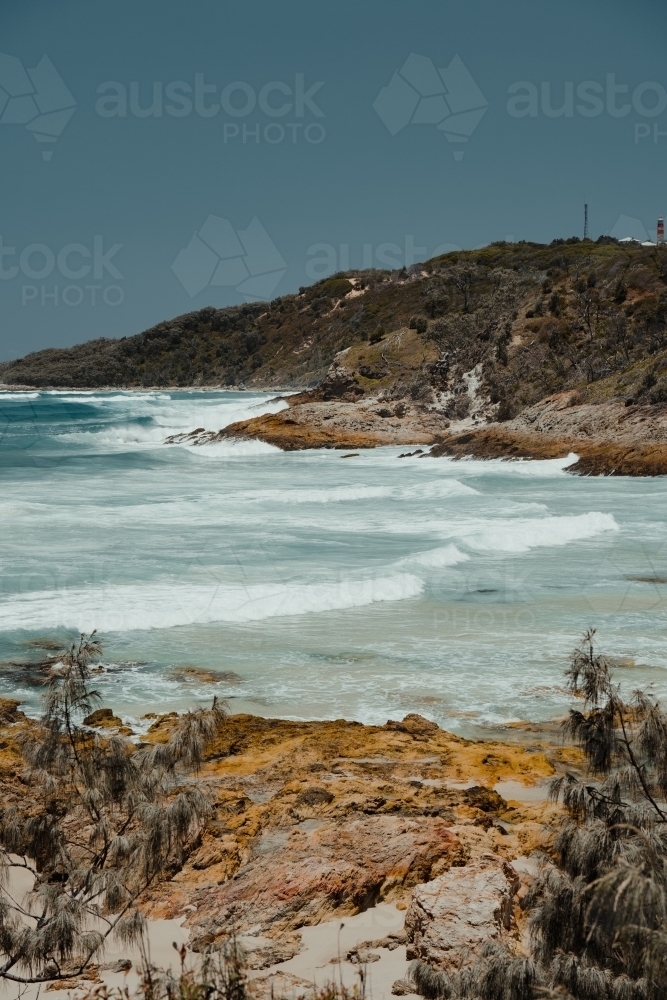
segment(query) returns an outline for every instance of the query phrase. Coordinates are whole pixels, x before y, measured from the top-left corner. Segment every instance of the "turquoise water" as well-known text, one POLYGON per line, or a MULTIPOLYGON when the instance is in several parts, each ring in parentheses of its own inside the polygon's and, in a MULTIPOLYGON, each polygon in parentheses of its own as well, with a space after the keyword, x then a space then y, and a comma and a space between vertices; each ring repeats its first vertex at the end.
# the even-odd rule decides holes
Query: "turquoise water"
POLYGON ((664 479, 578 478, 563 472, 564 461, 510 463, 399 458, 402 448, 375 449, 346 459, 337 451, 285 453, 259 442, 166 446, 167 435, 200 427, 217 430, 232 421, 285 406, 262 394, 219 392, 34 392, 0 394, 0 694, 20 697, 34 713, 41 692, 32 672, 15 665, 40 656, 34 640, 70 640, 81 630, 98 629, 104 641, 104 668, 97 685, 106 701, 136 723, 142 713, 182 707, 222 693, 233 709, 298 718, 346 717, 375 723, 416 710, 453 730, 467 733, 521 719, 544 720, 563 713, 568 703, 561 679, 568 652, 586 626, 597 625, 604 649, 622 660, 617 677, 629 688, 648 684, 667 697, 667 583, 667 535, 664 479), (205 683, 184 666, 220 673, 220 684, 205 683))

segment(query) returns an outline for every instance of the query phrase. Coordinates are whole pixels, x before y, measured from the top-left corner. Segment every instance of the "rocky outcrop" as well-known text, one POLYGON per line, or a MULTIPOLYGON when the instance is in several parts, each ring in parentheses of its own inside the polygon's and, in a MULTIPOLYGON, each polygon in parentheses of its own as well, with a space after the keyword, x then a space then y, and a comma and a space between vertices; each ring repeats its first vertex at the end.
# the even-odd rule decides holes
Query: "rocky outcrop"
MULTIPOLYGON (((406 907, 416 886, 473 862, 486 853, 510 859, 544 843, 544 818, 553 806, 508 804, 492 788, 504 777, 531 783, 553 775, 557 759, 532 743, 529 749, 499 743, 468 741, 445 732, 428 719, 413 714, 383 726, 367 726, 345 721, 303 723, 241 715, 230 716, 199 777, 215 800, 215 816, 200 845, 172 878, 147 894, 145 912, 155 917, 184 917, 197 949, 235 928, 238 934, 269 939, 249 953, 253 968, 266 968, 295 954, 300 949, 299 927, 360 912, 382 900, 406 907)), ((175 718, 169 716, 158 719, 144 739, 163 740, 175 718)))
POLYGON ((213 439, 259 439, 287 451, 317 448, 352 449, 394 445, 433 444, 448 424, 439 414, 431 414, 414 404, 398 401, 388 404, 377 397, 369 397, 355 403, 348 401, 315 401, 301 403, 275 414, 268 414, 230 425, 213 439))
MULTIPOLYGON (((195 943, 200 945, 225 933, 233 924, 259 929, 259 933, 282 937, 306 924, 316 924, 333 916, 358 913, 380 901, 403 898, 412 887, 431 878, 432 874, 466 857, 464 845, 443 819, 430 816, 410 818, 397 815, 370 815, 357 818, 350 815, 337 819, 304 820, 285 829, 268 827, 251 846, 247 862, 223 885, 206 885, 187 896, 197 908, 195 943)), ((277 960, 275 946, 253 955, 254 964, 269 965, 277 960)))
POLYGON ((95 728, 116 732, 121 735, 133 735, 133 731, 128 726, 124 725, 123 721, 115 715, 112 709, 108 708, 101 708, 94 711, 83 719, 83 724, 95 728))
POLYGON ((506 936, 512 927, 514 897, 520 885, 519 876, 508 862, 494 854, 486 854, 463 867, 454 867, 434 880, 415 888, 406 917, 405 926, 408 942, 407 957, 422 960, 438 970, 453 972, 471 964, 478 956, 480 947, 490 941, 496 941, 506 936))
POLYGON ((582 403, 577 392, 565 392, 556 394, 525 410, 514 420, 477 429, 443 435, 430 453, 436 457, 444 455, 455 457, 547 459, 575 456, 566 471, 583 475, 657 476, 667 474, 667 404, 629 405, 619 401, 610 401, 597 404, 582 403))
POLYGON ((430 456, 520 459, 553 459, 574 456, 566 471, 581 475, 659 476, 667 474, 667 407, 636 407, 630 415, 622 404, 579 406, 570 423, 563 421, 560 433, 556 420, 552 431, 538 423, 533 429, 522 420, 509 423, 496 423, 456 430, 435 411, 399 403, 390 408, 372 399, 359 402, 302 403, 288 410, 233 424, 216 434, 196 433, 189 438, 198 444, 221 439, 259 439, 287 451, 315 448, 354 449, 393 445, 432 445, 430 456), (587 437, 578 436, 584 429, 587 437))
POLYGON ((638 405, 631 401, 613 400, 597 403, 584 402, 579 391, 565 391, 548 396, 503 425, 509 430, 537 433, 557 438, 576 438, 582 440, 606 440, 610 442, 633 444, 640 442, 667 442, 667 405, 658 403, 638 405))
MULTIPOLYGON (((429 886, 463 884, 460 880, 473 875, 470 892, 479 892, 475 874, 486 856, 494 855, 496 867, 545 843, 553 805, 508 803, 492 787, 503 778, 532 785, 554 774, 560 751, 539 745, 533 732, 528 746, 466 740, 441 730, 435 723, 414 713, 379 727, 344 721, 297 722, 244 715, 228 716, 196 777, 213 803, 213 815, 205 833, 167 878, 147 891, 141 903, 146 915, 156 918, 183 918, 195 950, 229 935, 230 929, 248 940, 248 960, 253 970, 266 969, 297 954, 302 947, 300 928, 330 919, 355 915, 384 900, 405 910, 413 896, 426 914, 429 886)), ((30 808, 30 788, 23 779, 22 743, 36 726, 9 701, 1 706, 4 716, 0 745, 0 789, 5 807, 30 808)), ((165 741, 178 718, 172 713, 154 720, 142 743, 165 741)), ((361 952, 398 947, 402 939, 364 941, 361 952)), ((416 929, 410 945, 426 956, 429 933, 416 929)), ((94 718, 98 726, 117 717, 104 710, 94 718)), ((415 928, 426 925, 410 917, 415 928)))
MULTIPOLYGON (((169 438, 167 442, 203 444, 224 439, 260 439, 286 451, 316 448, 355 449, 391 445, 432 445, 431 456, 525 459, 550 459, 574 456, 566 471, 582 475, 654 476, 667 474, 667 404, 635 405, 616 400, 593 404, 582 402, 579 391, 559 392, 524 410, 515 420, 497 423, 490 416, 488 401, 471 417, 451 423, 431 392, 430 404, 410 398, 393 398, 384 390, 365 395, 349 368, 336 364, 319 389, 289 398, 287 409, 230 425, 217 433, 199 428, 189 434, 169 438)), ((462 397, 469 401, 478 398, 474 394, 462 397)))

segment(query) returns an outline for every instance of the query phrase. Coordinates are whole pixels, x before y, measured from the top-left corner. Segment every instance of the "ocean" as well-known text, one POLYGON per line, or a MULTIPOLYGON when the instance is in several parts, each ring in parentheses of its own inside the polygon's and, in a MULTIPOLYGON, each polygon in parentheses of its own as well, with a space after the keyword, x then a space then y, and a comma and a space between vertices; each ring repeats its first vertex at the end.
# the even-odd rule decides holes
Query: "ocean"
POLYGON ((19 698, 30 715, 38 713, 44 674, 32 665, 58 646, 96 628, 104 646, 103 668, 94 681, 104 700, 141 732, 146 714, 206 703, 216 694, 227 699, 231 710, 298 719, 344 718, 379 724, 415 711, 464 736, 503 730, 511 722, 551 720, 566 713, 570 701, 562 679, 569 653, 586 627, 595 626, 626 693, 641 685, 667 698, 667 533, 664 479, 578 478, 563 471, 569 460, 509 462, 400 457, 408 448, 380 448, 353 454, 331 450, 284 453, 262 442, 223 442, 202 446, 165 444, 166 436, 203 427, 209 430, 287 405, 266 394, 217 391, 92 392, 42 391, 0 394, 0 695, 19 698))

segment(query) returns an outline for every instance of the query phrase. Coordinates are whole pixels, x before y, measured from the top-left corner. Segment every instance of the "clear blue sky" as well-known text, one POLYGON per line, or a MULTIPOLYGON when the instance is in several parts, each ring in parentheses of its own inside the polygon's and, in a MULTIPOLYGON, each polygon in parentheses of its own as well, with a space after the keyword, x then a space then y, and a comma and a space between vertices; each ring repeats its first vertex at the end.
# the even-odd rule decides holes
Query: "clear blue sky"
POLYGON ((547 241, 583 233, 583 203, 588 201, 591 236, 611 231, 620 215, 637 220, 654 239, 656 216, 667 211, 667 5, 659 0, 464 0, 186 0, 3 0, 0 16, 0 138, 3 202, 0 257, 1 360, 41 348, 135 333, 159 321, 209 304, 219 306, 290 292, 330 270, 419 260, 448 245, 468 248, 505 238, 547 241))

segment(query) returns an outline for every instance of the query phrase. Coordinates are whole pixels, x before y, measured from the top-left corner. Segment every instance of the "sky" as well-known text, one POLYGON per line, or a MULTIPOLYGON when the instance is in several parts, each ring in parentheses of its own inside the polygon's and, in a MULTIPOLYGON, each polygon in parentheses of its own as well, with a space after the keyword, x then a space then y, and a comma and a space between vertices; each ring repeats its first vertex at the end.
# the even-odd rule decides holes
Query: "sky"
POLYGON ((3 0, 0 14, 0 167, 4 199, 0 228, 0 360, 100 337, 123 337, 190 310, 274 298, 347 267, 402 267, 450 249, 473 248, 497 240, 548 242, 557 237, 583 236, 585 202, 589 208, 589 234, 655 238, 657 216, 667 212, 667 7, 662 0, 323 0, 96 0, 3 0))

